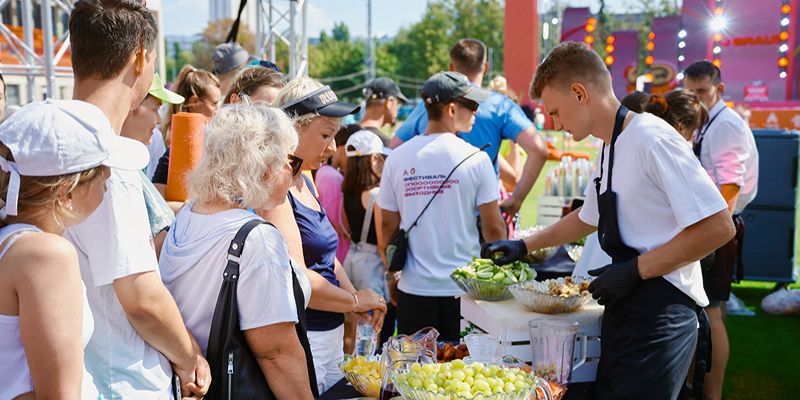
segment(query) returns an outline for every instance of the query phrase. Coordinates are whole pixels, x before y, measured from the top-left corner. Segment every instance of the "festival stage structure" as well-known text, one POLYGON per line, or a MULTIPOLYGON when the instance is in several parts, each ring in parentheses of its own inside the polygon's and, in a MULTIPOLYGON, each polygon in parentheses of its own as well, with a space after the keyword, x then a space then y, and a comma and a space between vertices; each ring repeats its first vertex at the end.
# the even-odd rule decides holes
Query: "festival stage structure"
MULTIPOLYGON (((725 97, 736 107, 749 109, 753 128, 768 128, 800 129, 800 57, 797 26, 800 13, 798 0, 683 0, 680 15, 655 18, 645 38, 639 38, 640 33, 635 31, 604 31, 599 18, 587 7, 565 9, 560 20, 560 41, 582 41, 601 51, 612 75, 615 93, 620 97, 635 89, 637 78, 645 77, 645 89, 653 93, 664 93, 680 86, 684 69, 694 61, 708 59, 721 67, 726 88, 725 97)), ((505 75, 517 77, 509 80, 512 89, 519 93, 526 93, 537 62, 525 64, 513 61, 520 54, 537 54, 539 40, 538 31, 522 32, 506 30, 505 75)), ((519 25, 538 26, 535 1, 509 0, 506 4, 506 26, 519 25)))

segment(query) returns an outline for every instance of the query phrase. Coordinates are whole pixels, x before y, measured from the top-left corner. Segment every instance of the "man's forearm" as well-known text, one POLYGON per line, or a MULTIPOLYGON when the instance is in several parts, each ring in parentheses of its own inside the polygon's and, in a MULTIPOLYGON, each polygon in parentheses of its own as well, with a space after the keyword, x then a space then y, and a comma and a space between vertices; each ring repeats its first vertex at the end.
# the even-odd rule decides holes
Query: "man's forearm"
POLYGON ((733 184, 722 184, 720 190, 720 191, 727 204, 730 212, 734 213, 740 192, 740 186, 733 184))
POLYGON ((514 191, 513 196, 521 200, 527 196, 546 163, 548 152, 547 148, 541 136, 536 130, 531 127, 522 132, 517 138, 517 144, 522 147, 526 154, 526 160, 519 181, 516 186, 514 191))
POLYGON ((640 256, 638 262, 639 274, 644 279, 648 279, 663 276, 682 267, 702 258, 729 241, 735 234, 735 228, 729 211, 725 209, 686 228, 664 245, 640 256))
POLYGON ((555 223, 532 236, 525 239, 526 246, 529 252, 538 249, 557 246, 576 241, 595 231, 597 228, 582 221, 579 217, 580 208, 573 211, 569 214, 555 223))
POLYGON ((164 355, 172 363, 186 370, 193 369, 196 361, 196 353, 190 336, 184 324, 174 300, 163 286, 151 289, 159 292, 142 299, 143 304, 130 311, 126 308, 128 318, 135 329, 144 340, 164 355))
POLYGON ((538 157, 527 156, 522 173, 512 195, 520 200, 524 200, 527 196, 541 172, 546 160, 538 157))

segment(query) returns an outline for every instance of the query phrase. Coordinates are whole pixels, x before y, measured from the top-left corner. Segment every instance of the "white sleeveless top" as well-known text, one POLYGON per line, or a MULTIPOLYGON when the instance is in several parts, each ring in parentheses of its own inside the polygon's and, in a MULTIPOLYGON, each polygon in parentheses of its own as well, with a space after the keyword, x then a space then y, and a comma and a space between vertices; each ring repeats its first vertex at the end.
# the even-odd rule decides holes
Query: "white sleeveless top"
MULTIPOLYGON (((31 377, 19 331, 19 316, 0 315, 0 399, 11 399, 34 390, 31 377)), ((38 227, 26 224, 13 224, 0 229, 0 243, 11 237, 4 248, 0 249, 0 260, 18 238, 28 232, 42 232, 38 227)), ((93 332, 94 326, 92 315, 87 300, 85 288, 82 282, 83 314, 82 337, 84 346, 87 344, 93 332)), ((82 384, 81 399, 98 399, 98 393, 91 378, 84 366, 82 384)))

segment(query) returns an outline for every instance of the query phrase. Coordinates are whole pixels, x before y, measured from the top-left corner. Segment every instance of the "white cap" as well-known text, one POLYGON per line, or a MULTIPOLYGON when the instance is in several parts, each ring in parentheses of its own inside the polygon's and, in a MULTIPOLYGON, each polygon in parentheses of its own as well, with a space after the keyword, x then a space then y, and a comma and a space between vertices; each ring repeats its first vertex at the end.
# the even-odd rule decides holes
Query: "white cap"
POLYGON ((383 146, 383 142, 379 136, 373 132, 366 130, 361 130, 352 134, 348 139, 345 145, 345 152, 348 157, 362 156, 374 154, 381 154, 388 155, 391 151, 383 146))
POLYGON ((14 161, 10 161, 0 156, 0 169, 11 174, 4 207, 0 211, 1 215, 17 215, 17 205, 20 186, 20 176, 56 176, 81 172, 100 166, 104 166, 126 170, 138 170, 144 168, 149 162, 148 150, 142 143, 116 135, 108 119, 99 108, 86 102, 74 100, 47 100, 26 105, 6 120, 0 127, 0 142, 10 149, 14 161))

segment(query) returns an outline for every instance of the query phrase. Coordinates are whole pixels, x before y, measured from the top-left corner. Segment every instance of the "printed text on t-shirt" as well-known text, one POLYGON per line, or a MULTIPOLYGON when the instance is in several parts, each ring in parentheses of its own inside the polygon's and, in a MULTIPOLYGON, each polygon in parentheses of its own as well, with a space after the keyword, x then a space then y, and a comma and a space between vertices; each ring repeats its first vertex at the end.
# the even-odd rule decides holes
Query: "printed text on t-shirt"
POLYGON ((454 178, 448 179, 446 183, 442 185, 446 176, 442 174, 424 175, 409 175, 404 173, 404 197, 423 196, 428 196, 432 195, 441 187, 442 192, 453 187, 453 185, 459 184, 459 180, 454 178))

